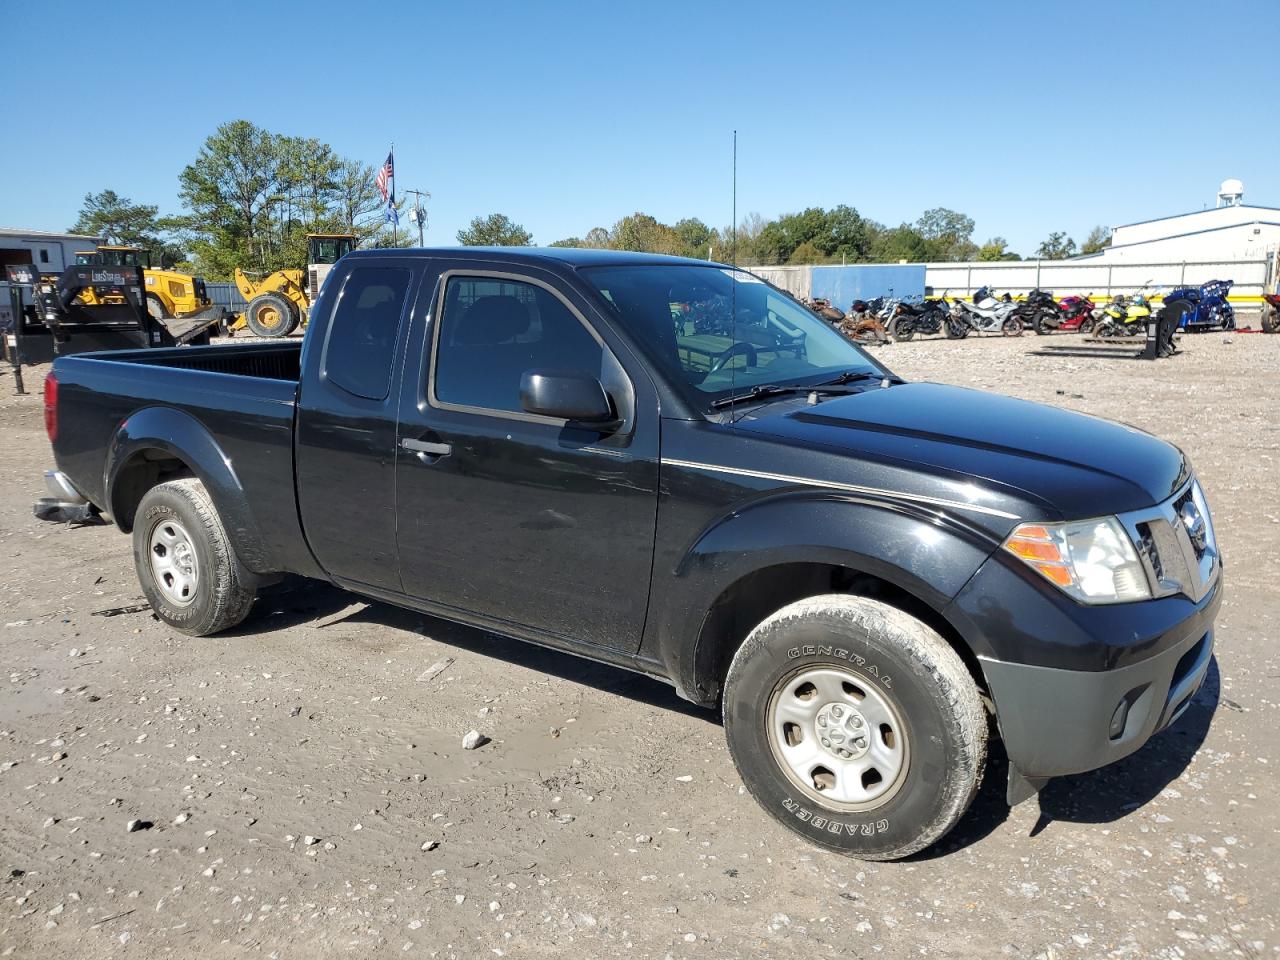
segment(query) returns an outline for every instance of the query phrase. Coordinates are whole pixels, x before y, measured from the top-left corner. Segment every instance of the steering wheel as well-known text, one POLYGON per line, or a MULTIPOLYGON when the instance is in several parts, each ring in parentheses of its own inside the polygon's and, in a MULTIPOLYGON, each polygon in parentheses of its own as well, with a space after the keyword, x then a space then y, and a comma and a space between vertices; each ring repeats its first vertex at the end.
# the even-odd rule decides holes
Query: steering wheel
POLYGON ((718 356, 708 371, 708 376, 719 371, 735 356, 740 354, 746 356, 746 365, 750 367, 756 367, 758 356, 755 346, 747 342, 736 342, 727 350, 718 356))

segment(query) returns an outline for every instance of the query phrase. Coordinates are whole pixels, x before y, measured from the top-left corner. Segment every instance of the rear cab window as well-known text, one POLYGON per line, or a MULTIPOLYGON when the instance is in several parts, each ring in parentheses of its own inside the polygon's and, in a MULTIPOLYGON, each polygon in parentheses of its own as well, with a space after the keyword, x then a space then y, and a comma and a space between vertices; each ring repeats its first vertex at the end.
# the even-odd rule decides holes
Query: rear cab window
POLYGON ((370 400, 384 400, 389 394, 392 365, 400 324, 413 275, 408 268, 392 267, 355 266, 345 277, 332 314, 322 364, 323 378, 348 394, 370 400))

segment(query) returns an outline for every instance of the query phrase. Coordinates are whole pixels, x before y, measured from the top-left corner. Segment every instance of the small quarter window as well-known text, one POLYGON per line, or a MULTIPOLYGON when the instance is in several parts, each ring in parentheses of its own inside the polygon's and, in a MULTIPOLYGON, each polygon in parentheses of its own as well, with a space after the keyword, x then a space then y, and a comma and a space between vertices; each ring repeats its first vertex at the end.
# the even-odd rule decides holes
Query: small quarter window
POLYGON ((448 282, 436 348, 433 382, 434 399, 443 403, 508 412, 521 412, 520 384, 523 373, 533 369, 549 369, 601 377, 604 349, 566 304, 548 289, 535 284, 508 279, 455 277, 448 282))
POLYGON ((407 268, 355 267, 348 275, 339 294, 332 318, 324 358, 324 371, 326 379, 350 394, 372 400, 384 400, 389 393, 391 368, 399 326, 409 287, 411 274, 407 268))
POLYGON ((42 248, 39 252, 40 263, 49 263, 49 254, 47 249, 42 248))

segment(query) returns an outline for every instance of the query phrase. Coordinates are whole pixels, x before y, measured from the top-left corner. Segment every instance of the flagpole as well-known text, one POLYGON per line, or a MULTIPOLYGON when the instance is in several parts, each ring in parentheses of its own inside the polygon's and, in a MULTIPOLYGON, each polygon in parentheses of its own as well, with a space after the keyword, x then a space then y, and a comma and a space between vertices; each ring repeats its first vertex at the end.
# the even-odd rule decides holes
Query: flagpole
MULTIPOLYGON (((394 212, 395 196, 395 191, 394 187, 395 179, 394 148, 394 143, 392 140, 390 150, 390 155, 392 160, 390 182, 391 188, 390 192, 392 208, 394 212)), ((393 228, 393 245, 398 247, 398 217, 393 214, 392 218, 393 228)))

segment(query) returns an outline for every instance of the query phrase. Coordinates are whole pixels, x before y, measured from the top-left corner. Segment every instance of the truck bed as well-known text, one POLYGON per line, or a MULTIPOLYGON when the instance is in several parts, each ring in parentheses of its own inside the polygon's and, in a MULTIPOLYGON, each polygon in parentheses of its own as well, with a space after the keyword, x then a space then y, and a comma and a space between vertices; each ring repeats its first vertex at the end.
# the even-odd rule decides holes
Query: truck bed
MULTIPOLYGON (((58 434, 53 444, 59 465, 88 499, 109 513, 104 480, 119 459, 132 457, 130 437, 137 431, 174 440, 208 452, 208 465, 227 472, 226 483, 243 491, 244 502, 252 505, 249 515, 237 519, 237 525, 251 532, 256 546, 242 558, 253 570, 293 570, 292 558, 309 556, 299 527, 294 488, 293 431, 302 342, 291 341, 219 346, 143 349, 59 357, 54 369, 58 384, 58 434)), ((195 473, 201 476, 201 464, 192 464, 195 473)), ((162 447, 148 456, 163 455, 162 447)))
POLYGON ((222 346, 116 351, 108 355, 98 355, 93 358, 127 363, 204 371, 265 379, 297 382, 300 376, 301 339, 281 342, 256 342, 222 346))

